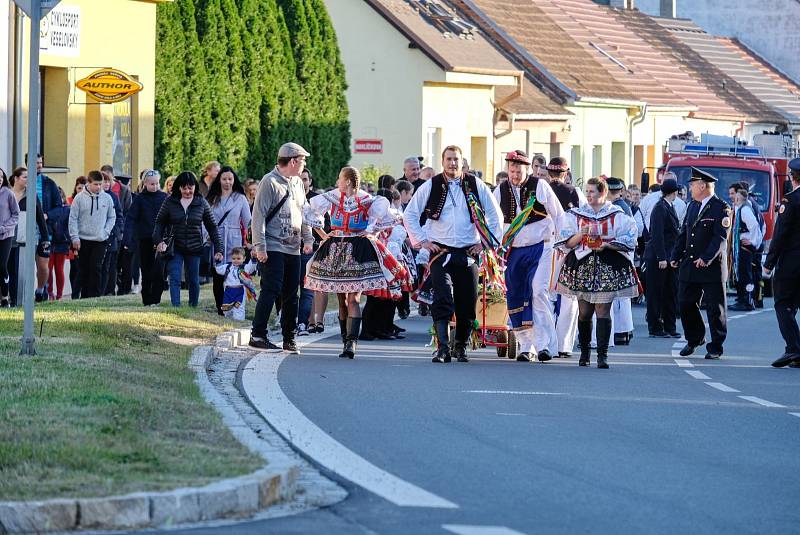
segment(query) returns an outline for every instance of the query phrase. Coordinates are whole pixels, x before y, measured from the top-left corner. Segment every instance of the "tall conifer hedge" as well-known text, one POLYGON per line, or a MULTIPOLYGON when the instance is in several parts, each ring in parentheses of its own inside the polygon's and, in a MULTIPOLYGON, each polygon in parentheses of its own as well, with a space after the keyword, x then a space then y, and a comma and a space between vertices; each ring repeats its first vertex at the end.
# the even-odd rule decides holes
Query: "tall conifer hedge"
POLYGON ((279 146, 286 141, 297 141, 312 153, 309 163, 321 185, 333 185, 339 169, 350 159, 350 133, 345 95, 346 83, 335 34, 323 0, 177 0, 158 5, 158 38, 156 46, 156 167, 171 175, 186 169, 197 172, 206 161, 218 160, 237 169, 240 175, 259 178, 273 167, 279 146))

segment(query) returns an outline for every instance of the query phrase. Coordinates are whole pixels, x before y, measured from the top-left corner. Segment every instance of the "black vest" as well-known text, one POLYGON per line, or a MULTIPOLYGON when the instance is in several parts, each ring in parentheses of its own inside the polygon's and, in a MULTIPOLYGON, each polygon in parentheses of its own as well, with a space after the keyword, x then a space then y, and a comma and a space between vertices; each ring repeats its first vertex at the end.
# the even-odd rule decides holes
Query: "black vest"
MULTIPOLYGON (((503 214, 505 223, 510 224, 517 215, 518 211, 517 205, 509 179, 499 184, 501 196, 500 204, 503 214)), ((519 206, 523 208, 527 206, 531 195, 535 195, 537 189, 539 177, 534 176, 530 176, 526 182, 520 188, 520 201, 519 206)), ((534 203, 532 212, 529 215, 525 223, 526 225, 530 223, 544 219, 547 215, 546 209, 537 199, 534 203)))
MULTIPOLYGON (((424 210, 420 217, 420 225, 424 225, 427 219, 438 220, 440 217, 448 195, 448 182, 441 173, 431 178, 431 189, 428 201, 424 210)), ((461 186, 462 193, 466 199, 470 193, 473 193, 478 205, 482 208, 477 186, 476 177, 470 174, 462 175, 461 186)), ((469 214, 470 222, 473 222, 471 211, 469 214)))
POLYGON ((572 186, 556 180, 552 180, 550 183, 551 188, 554 192, 565 212, 572 208, 576 208, 580 206, 580 199, 577 190, 572 186))

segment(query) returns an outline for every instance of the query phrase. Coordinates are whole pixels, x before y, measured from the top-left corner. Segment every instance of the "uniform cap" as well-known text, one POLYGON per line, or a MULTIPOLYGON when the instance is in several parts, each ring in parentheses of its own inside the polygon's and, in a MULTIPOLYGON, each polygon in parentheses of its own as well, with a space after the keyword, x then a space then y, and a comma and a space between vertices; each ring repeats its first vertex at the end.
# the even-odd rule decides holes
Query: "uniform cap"
POLYGON ((717 178, 709 173, 702 170, 696 167, 691 167, 691 176, 689 181, 695 181, 700 180, 709 183, 713 183, 717 182, 717 178))
POLYGON ((625 189, 624 182, 620 179, 616 177, 609 177, 605 179, 608 186, 609 191, 620 191, 625 189))
POLYGON ((531 161, 525 152, 521 150, 514 150, 506 154, 505 160, 509 162, 515 162, 526 165, 530 165, 531 161))
POLYGON ((671 179, 666 179, 662 182, 660 191, 665 195, 673 193, 680 189, 678 184, 676 180, 669 178, 671 179))
POLYGON ((281 146, 278 152, 278 158, 292 158, 302 156, 310 156, 310 153, 306 151, 303 147, 296 143, 292 142, 288 142, 281 146))
POLYGON ((788 164, 789 169, 795 171, 800 171, 800 158, 793 158, 795 159, 790 160, 788 164))

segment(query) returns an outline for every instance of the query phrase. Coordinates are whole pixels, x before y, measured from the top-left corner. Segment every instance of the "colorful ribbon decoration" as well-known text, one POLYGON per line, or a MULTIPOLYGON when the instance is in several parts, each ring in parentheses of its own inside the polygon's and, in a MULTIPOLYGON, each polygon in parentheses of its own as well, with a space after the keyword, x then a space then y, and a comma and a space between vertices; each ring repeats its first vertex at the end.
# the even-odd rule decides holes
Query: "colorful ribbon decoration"
POLYGON ((512 221, 503 236, 500 251, 500 252, 505 259, 510 252, 511 246, 515 238, 526 224, 528 218, 533 211, 536 200, 535 195, 531 195, 527 205, 512 221))
POLYGON ((500 289, 505 292, 505 281, 503 273, 503 263, 497 254, 496 249, 500 244, 499 240, 495 237, 487 225, 485 215, 473 193, 469 193, 467 200, 471 215, 475 226, 478 231, 483 249, 478 259, 478 266, 485 272, 486 276, 484 282, 489 287, 495 287, 500 289))

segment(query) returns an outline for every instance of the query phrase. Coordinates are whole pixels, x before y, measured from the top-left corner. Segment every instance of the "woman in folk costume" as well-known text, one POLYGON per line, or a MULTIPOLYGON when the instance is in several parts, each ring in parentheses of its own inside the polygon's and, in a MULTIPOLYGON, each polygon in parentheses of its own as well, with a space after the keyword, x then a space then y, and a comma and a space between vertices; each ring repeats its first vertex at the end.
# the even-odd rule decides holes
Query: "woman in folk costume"
POLYGON ((597 368, 608 368, 607 355, 612 326, 610 314, 612 301, 616 298, 631 298, 639 295, 638 281, 632 261, 632 255, 636 245, 637 230, 634 220, 623 212, 621 208, 606 201, 608 186, 604 180, 597 178, 587 180, 586 193, 589 204, 567 211, 557 246, 568 252, 558 277, 556 291, 562 294, 574 296, 578 299, 579 312, 578 323, 578 336, 581 353, 579 366, 589 366, 592 322, 592 315, 597 315, 597 368))
POLYGON ((521 350, 517 357, 518 361, 532 362, 537 359, 542 362, 551 360, 550 346, 557 348, 556 330, 549 290, 553 259, 553 244, 556 230, 560 227, 564 211, 558 198, 546 180, 535 175, 528 176, 530 160, 524 151, 510 151, 506 156, 509 178, 495 189, 494 194, 500 205, 504 222, 503 246, 507 252, 505 277, 507 301, 511 323, 519 341, 521 350))
POLYGON ((362 294, 397 299, 401 296, 401 281, 406 278, 405 270, 380 242, 370 235, 395 225, 397 216, 389 212, 389 201, 383 197, 374 197, 360 189, 361 176, 358 170, 352 167, 344 167, 340 172, 336 189, 312 198, 305 210, 305 221, 325 238, 307 266, 305 282, 305 287, 310 290, 336 293, 339 300, 339 320, 344 346, 340 357, 354 359, 361 323, 360 299, 362 294), (331 233, 327 235, 322 231, 325 213, 329 213, 331 233))

